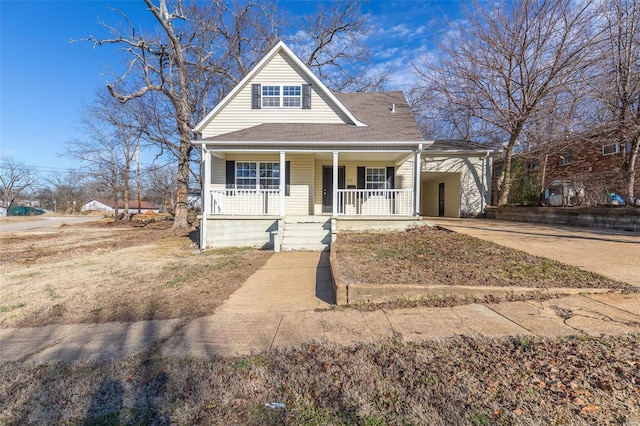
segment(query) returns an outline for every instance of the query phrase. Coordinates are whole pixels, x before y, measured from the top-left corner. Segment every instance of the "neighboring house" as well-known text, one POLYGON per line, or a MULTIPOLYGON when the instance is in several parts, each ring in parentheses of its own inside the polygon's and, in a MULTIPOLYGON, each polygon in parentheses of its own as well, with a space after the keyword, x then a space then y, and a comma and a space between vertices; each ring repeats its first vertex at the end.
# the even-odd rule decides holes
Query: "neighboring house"
MULTIPOLYGON (((106 214, 113 214, 116 206, 113 200, 102 198, 97 198, 84 203, 81 208, 81 211, 99 211, 106 214)), ((154 213, 159 213, 159 208, 155 205, 147 201, 141 201, 140 206, 140 213, 146 213, 150 211, 154 213)), ((138 200, 129 200, 129 213, 138 213, 138 200)), ((124 212, 124 200, 118 200, 118 208, 119 212, 124 212)))
POLYGON ((272 247, 276 250, 326 249, 339 231, 344 229, 403 228, 417 223, 421 215, 458 217, 481 215, 490 195, 491 150, 452 141, 424 141, 402 92, 335 93, 328 89, 284 43, 280 41, 248 74, 194 129, 199 138, 192 142, 201 147, 202 214, 201 247, 252 246, 272 247))
MULTIPOLYGON (((597 139, 578 138, 516 154, 513 158, 514 179, 512 184, 513 202, 520 203, 519 194, 530 194, 529 204, 541 203, 551 206, 601 205, 610 204, 612 192, 625 196, 626 172, 622 166, 625 159, 630 155, 631 143, 623 145, 618 142, 608 142, 597 139)), ((494 177, 498 176, 502 169, 502 160, 495 160, 494 177)), ((640 179, 636 179, 636 193, 640 192, 640 179)))

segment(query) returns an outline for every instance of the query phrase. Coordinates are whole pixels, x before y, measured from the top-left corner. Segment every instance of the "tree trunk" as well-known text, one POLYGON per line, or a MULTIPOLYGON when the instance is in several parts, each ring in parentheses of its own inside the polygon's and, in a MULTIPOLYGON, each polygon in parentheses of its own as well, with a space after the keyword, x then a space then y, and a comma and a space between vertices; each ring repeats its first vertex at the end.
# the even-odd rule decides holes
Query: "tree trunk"
POLYGON ((114 190, 112 194, 114 203, 114 222, 118 222, 119 220, 118 198, 118 191, 116 190, 114 190))
POLYGON ((638 160, 639 151, 640 145, 640 134, 633 139, 630 153, 628 153, 629 159, 628 167, 627 184, 626 193, 627 191, 627 201, 630 203, 634 203, 635 193, 635 181, 636 167, 638 160))
POLYGON ((123 174, 123 193, 124 207, 123 220, 130 220, 129 204, 130 194, 128 180, 129 182, 129 174, 128 169, 129 165, 127 163, 125 167, 125 171, 123 174))
POLYGON ((502 172, 497 183, 499 193, 498 202, 498 206, 507 205, 512 182, 511 181, 512 152, 517 141, 524 123, 521 121, 510 135, 509 142, 505 149, 505 155, 502 172))
POLYGON ((178 162, 177 184, 178 188, 177 192, 173 228, 174 231, 188 229, 190 226, 188 222, 188 191, 190 175, 190 154, 193 147, 190 138, 190 130, 183 125, 180 129, 180 150, 178 162))

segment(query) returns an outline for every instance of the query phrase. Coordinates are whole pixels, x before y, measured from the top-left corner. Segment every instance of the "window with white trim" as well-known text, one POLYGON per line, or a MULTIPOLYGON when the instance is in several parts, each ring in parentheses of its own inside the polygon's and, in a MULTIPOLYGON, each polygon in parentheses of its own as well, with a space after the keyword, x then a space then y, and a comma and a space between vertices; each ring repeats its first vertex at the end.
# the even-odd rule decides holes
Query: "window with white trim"
POLYGON ((279 188, 280 180, 280 164, 276 162, 236 162, 236 188, 241 189, 275 189, 279 188))
POLYGON ((605 145, 602 148, 603 155, 611 155, 620 153, 620 143, 616 142, 611 144, 605 145))
POLYGON ((261 90, 262 108, 301 108, 302 104, 302 85, 263 85, 261 90))
POLYGON ((365 189, 386 189, 386 167, 367 167, 365 177, 365 189))
POLYGON ((262 86, 262 108, 279 108, 281 104, 280 103, 280 99, 281 95, 280 86, 262 86))
POLYGON ((564 166, 569 165, 573 163, 573 153, 571 152, 564 152, 559 155, 560 159, 559 162, 559 166, 564 166))
POLYGON ((288 108, 301 108, 301 86, 283 86, 283 107, 288 108))

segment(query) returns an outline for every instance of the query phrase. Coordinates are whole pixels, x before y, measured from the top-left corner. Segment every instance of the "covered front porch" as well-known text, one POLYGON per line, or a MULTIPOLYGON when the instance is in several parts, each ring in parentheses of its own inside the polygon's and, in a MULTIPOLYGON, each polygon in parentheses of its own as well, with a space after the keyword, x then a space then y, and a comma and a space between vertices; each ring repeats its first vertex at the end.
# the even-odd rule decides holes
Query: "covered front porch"
POLYGON ((233 149, 202 145, 203 186, 203 216, 264 216, 285 217, 289 215, 368 216, 418 216, 420 208, 420 175, 415 173, 420 161, 421 144, 410 146, 389 146, 371 147, 357 146, 327 147, 313 151, 296 147, 283 147, 267 150, 233 149))
POLYGON ((418 218, 420 211, 420 173, 414 172, 419 169, 422 143, 319 143, 302 145, 290 143, 253 145, 236 143, 232 146, 228 144, 210 145, 202 143, 203 193, 201 239, 203 246, 220 246, 233 243, 218 241, 210 234, 233 234, 219 228, 223 223, 228 229, 235 220, 234 229, 238 232, 257 227, 251 235, 260 234, 250 245, 278 248, 287 233, 286 228, 300 228, 295 223, 328 222, 331 226, 331 240, 337 231, 336 219, 374 219, 378 221, 418 218))

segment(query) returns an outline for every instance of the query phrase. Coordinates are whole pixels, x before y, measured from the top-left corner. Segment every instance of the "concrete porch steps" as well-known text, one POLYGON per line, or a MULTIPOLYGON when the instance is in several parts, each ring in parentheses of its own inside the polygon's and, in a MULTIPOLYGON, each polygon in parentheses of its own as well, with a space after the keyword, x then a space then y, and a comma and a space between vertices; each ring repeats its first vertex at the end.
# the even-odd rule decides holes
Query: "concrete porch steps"
POLYGON ((299 217, 287 217, 284 226, 281 251, 328 251, 331 243, 331 222, 330 218, 321 216, 301 216, 299 217))

